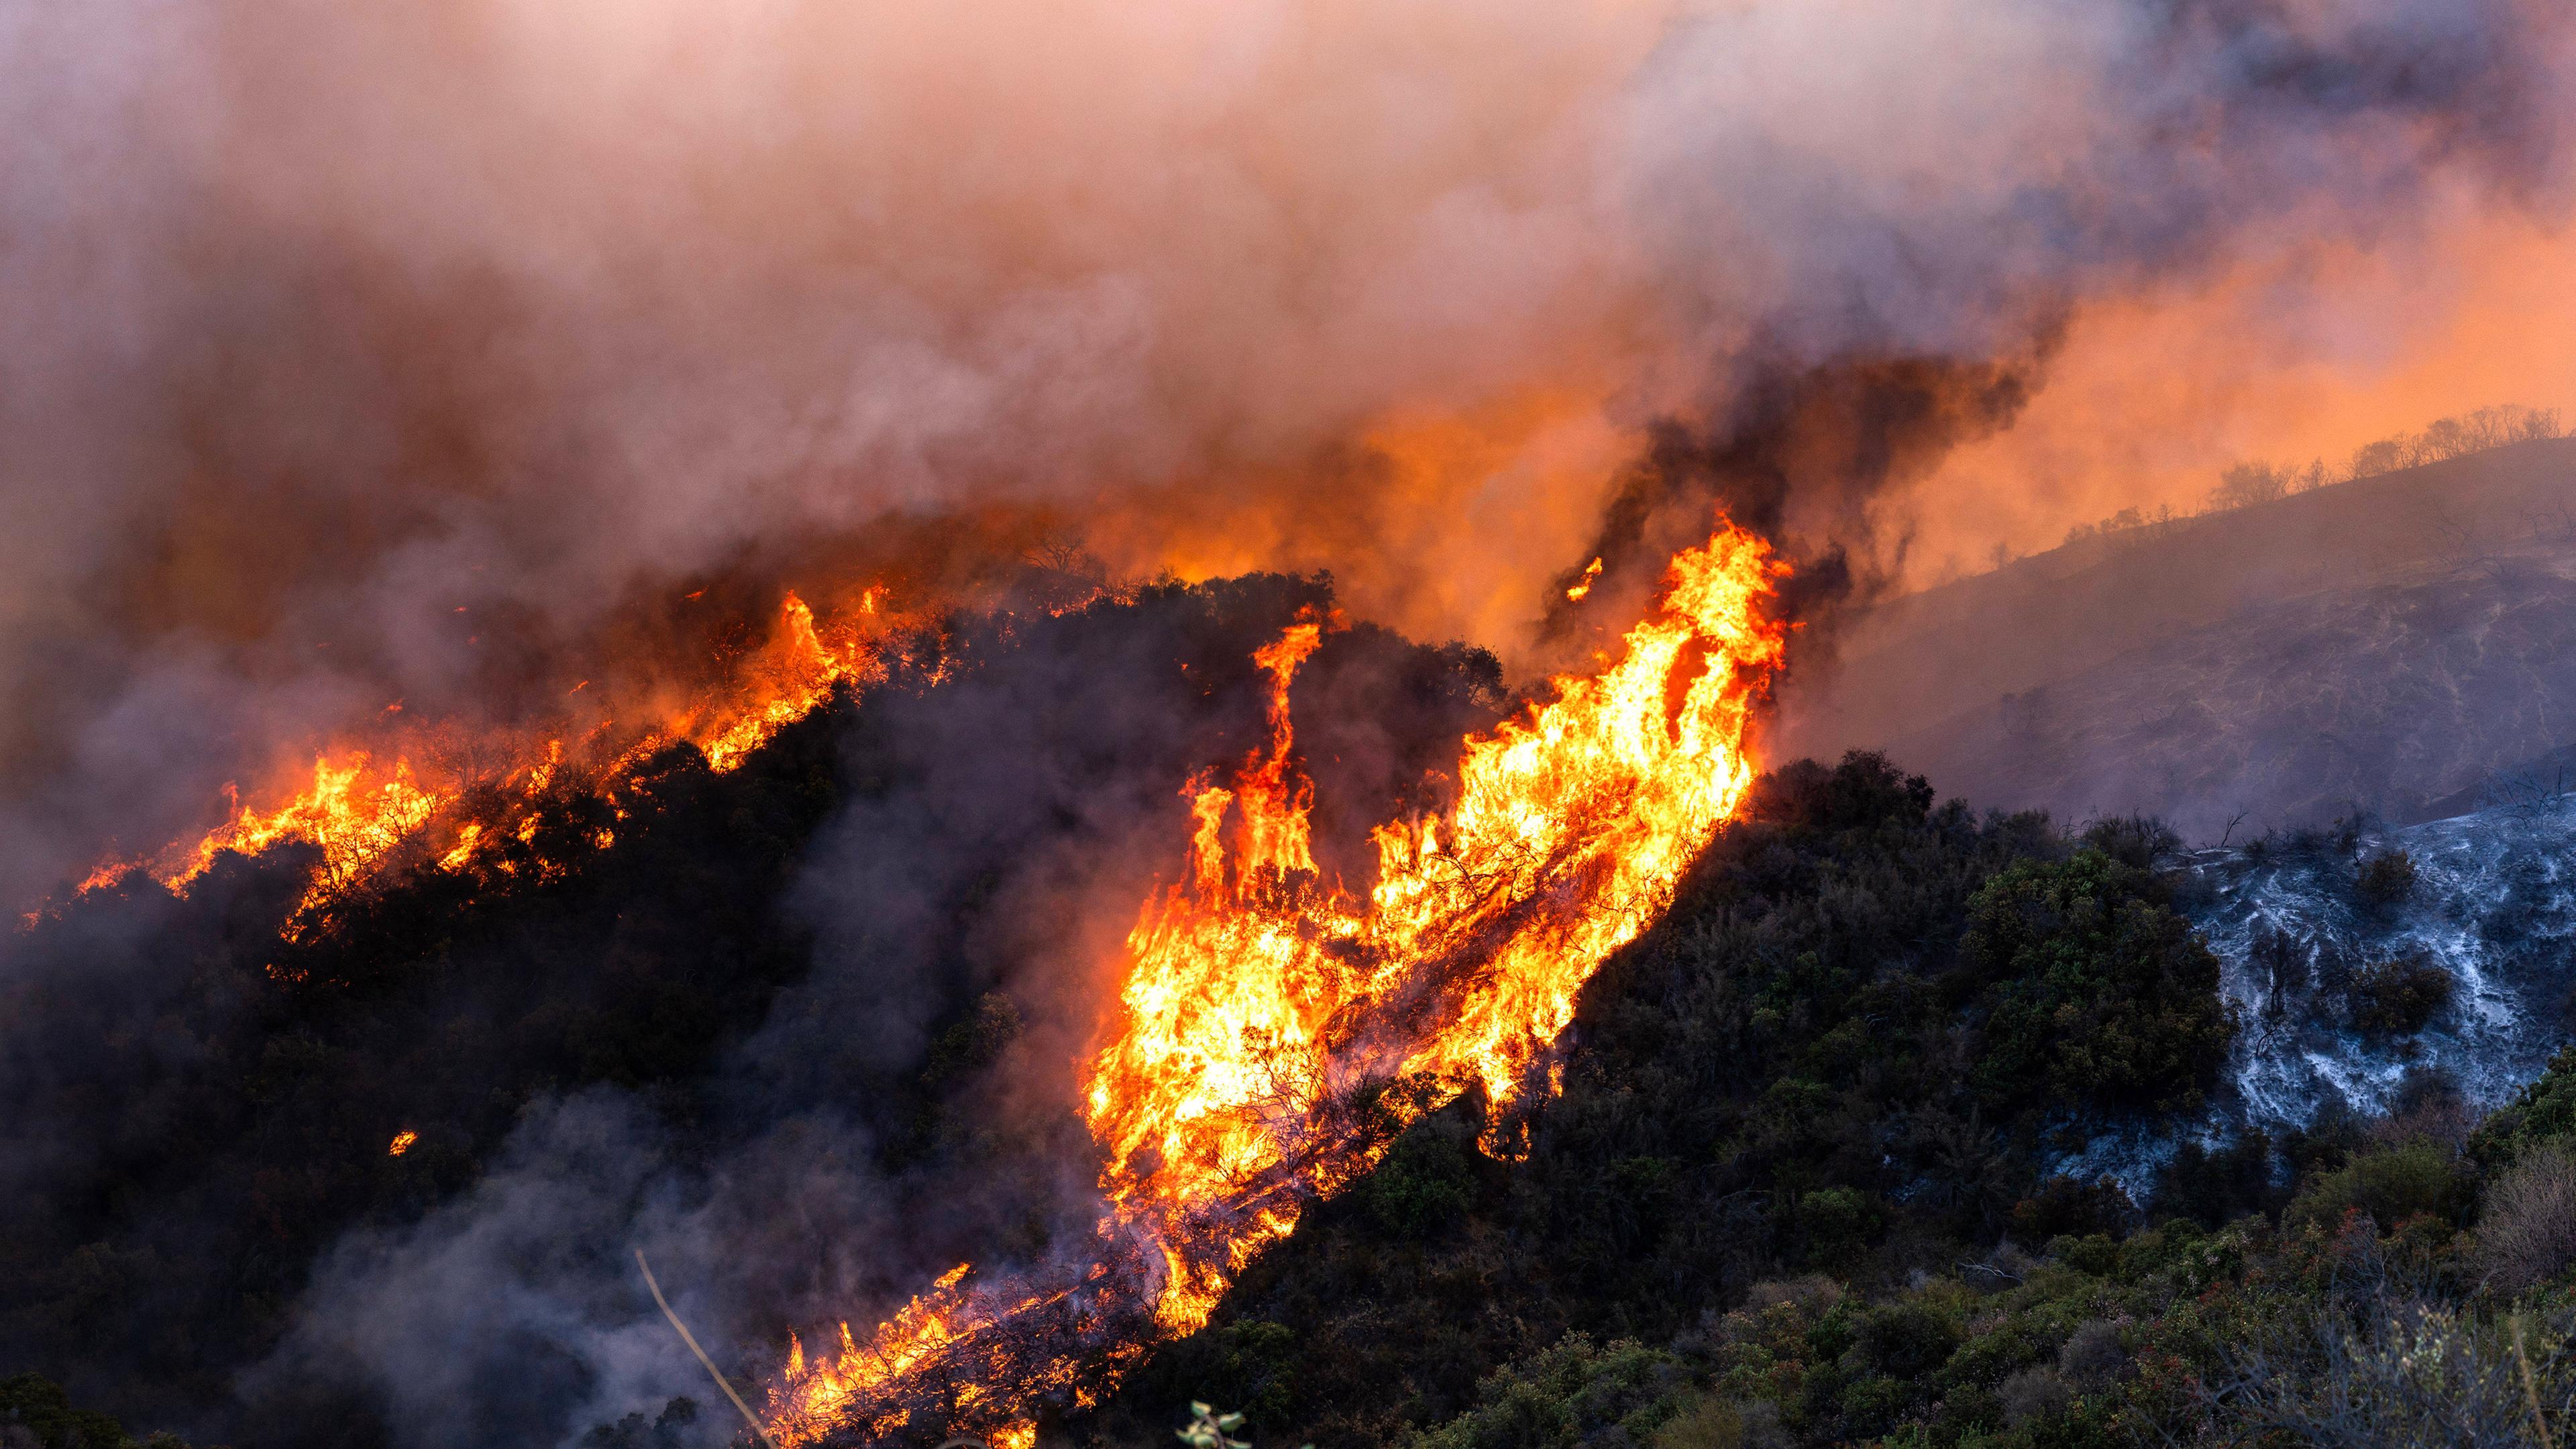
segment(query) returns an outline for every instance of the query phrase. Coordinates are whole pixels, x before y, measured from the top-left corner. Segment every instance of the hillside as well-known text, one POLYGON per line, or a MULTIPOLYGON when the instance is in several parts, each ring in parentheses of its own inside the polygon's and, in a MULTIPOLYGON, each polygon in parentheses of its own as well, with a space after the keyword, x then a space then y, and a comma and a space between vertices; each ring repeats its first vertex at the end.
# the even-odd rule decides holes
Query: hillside
POLYGON ((1561 1098, 1539 1110, 1525 1156, 1480 1158, 1467 1119, 1423 1123, 1377 1173, 1256 1266, 1208 1329, 1157 1354, 1095 1442, 1147 1443, 1191 1396, 1246 1410, 1263 1443, 1458 1449, 1797 1446, 2542 1445, 2535 1412, 2566 1424, 2576 1391, 2568 1344, 2576 1207, 2565 1190, 2576 1132, 2576 1052, 2556 1057, 2566 899, 2549 866, 2568 819, 2505 812, 2369 839, 2320 836, 2184 857, 2154 832, 2111 826, 2071 839, 2028 817, 1975 817, 1867 756, 1830 770, 1793 765, 1702 862, 1690 895, 1587 993, 1561 1098), (2422 858, 2401 891, 2360 868, 2388 849, 2422 858), (2527 1312, 2524 1378, 2504 1313, 2527 1312))
MULTIPOLYGON (((1251 1265, 1204 1330, 1152 1349, 1101 1410, 1041 1425, 1042 1445, 1129 1446, 1160 1441, 1194 1398, 1246 1413, 1258 1444, 1476 1449, 1912 1444, 2020 1449, 2176 1440, 2250 1445, 2348 1391, 2503 1416, 2484 1443, 2524 1443, 2497 1312, 2514 1300, 2554 1325, 2575 1238, 2539 1189, 2576 1125, 2576 1059, 2519 1098, 2501 1074, 2471 1103, 2433 1067, 2477 1043, 2463 1024, 2491 994, 2550 984, 2509 964, 2421 1016, 2385 1021, 2326 969, 2267 1012, 2246 921, 2279 917, 2322 951, 2369 957, 2483 902, 2495 940, 2554 938, 2560 897, 2534 879, 2561 824, 2522 816, 2523 849, 2480 852, 2474 821, 2367 843, 2324 836, 2188 857, 2150 827, 2109 825, 2072 837, 2034 816, 1977 815, 1876 757, 1783 766, 1697 863, 1678 902, 1584 991, 1559 1095, 1526 1111, 1527 1143, 1485 1153, 1472 1100, 1416 1123, 1385 1161, 1251 1265), (2349 1038, 2361 1021, 2369 1044, 2348 1059, 2389 1086, 2307 1120, 2241 1111, 2265 1063, 2349 1038), (2423 854, 2420 881, 2385 906, 2355 897, 2356 858, 2386 842, 2423 854), (2077 1166, 2104 1135, 2165 1143, 2126 1190, 2077 1166), (2337 1348, 2345 1331, 2447 1355, 2465 1384, 2337 1348)), ((615 1157, 658 1131, 752 1179, 744 1209, 794 1207, 779 1238, 751 1216, 679 1272, 753 1289, 864 1180, 899 1196, 906 1217, 831 1249, 894 1263, 915 1231, 975 1254, 1046 1251, 1029 1176, 1055 1152, 1009 1104, 1009 1049, 1046 1011, 1030 980, 957 1004, 841 1090, 865 1111, 822 1158, 741 1151, 777 1106, 744 1117, 743 1011, 706 992, 705 952, 550 965, 547 984, 475 940, 594 910, 668 927, 655 903, 710 831, 742 830, 760 804, 856 787, 890 802, 934 786, 892 765, 938 710, 914 724, 839 710, 780 740, 743 775, 709 778, 677 761, 639 861, 483 907, 389 896, 400 920, 446 919, 436 959, 346 941, 301 963, 385 961, 396 974, 267 998, 246 1018, 209 1014, 225 974, 261 975, 210 920, 183 927, 208 958, 197 1004, 158 1008, 201 1033, 198 1066, 143 1068, 152 1033, 110 1030, 123 1062, 95 1065, 81 1094, 105 1141, 150 1142, 187 1113, 194 1151, 162 1162, 79 1162, 51 1243, 17 1242, 16 1357, 82 1381, 81 1405, 147 1423, 230 1418, 240 1444, 578 1443, 588 1449, 698 1449, 739 1440, 630 1278, 582 1234, 627 1232, 619 1197, 653 1184, 615 1157), (501 1052, 455 1019, 514 983, 543 997, 601 978, 667 995, 671 1011, 478 1013, 518 1024, 501 1052), (405 1258, 437 1273, 350 1320, 352 1271, 405 1258), (386 1113, 453 1115, 396 1163, 366 1141, 386 1113), (642 1371, 607 1399, 587 1364, 601 1333, 642 1371), (463 1061, 367 1055, 365 1043, 438 1042, 463 1061), (369 1374, 403 1361, 439 1371, 399 1387, 369 1374), (232 1377, 282 1333, 305 1348, 232 1377), (269 1205, 289 1186, 308 1193, 290 1228, 269 1205)), ((698 1293, 693 1306, 729 1368, 751 1382, 773 1366, 780 1302, 698 1293)), ((123 1437, 36 1378, 0 1381, 0 1400, 59 1448, 116 1449, 123 1437)), ((880 999, 785 974, 771 988, 812 1051, 880 999)), ((2576 1381, 2553 1336, 2532 1343, 2535 1391, 2560 1412, 2576 1381)), ((1276 613, 1274 593, 1229 601, 1209 618, 1276 613)), ((240 891, 223 911, 249 926, 260 908, 240 891)), ((952 960, 920 978, 966 988, 952 960)), ((880 1441, 937 1442, 928 1424, 880 1441)), ((714 1227, 704 1206, 669 1227, 714 1227)))
POLYGON ((2320 822, 2358 807, 2404 821, 2473 804, 2480 785, 2576 738, 2576 440, 2535 441, 2310 491, 2273 502, 2087 539, 1970 579, 1886 603, 1851 623, 1831 667, 1812 668, 1785 691, 1777 746, 1784 755, 1883 747, 1981 806, 2044 808, 2067 819, 2135 811, 2164 816, 2192 839, 2320 822))
MULTIPOLYGON (((52 1449, 121 1449, 118 1421, 244 1445, 558 1444, 593 1449, 705 1449, 740 1439, 638 1281, 626 1248, 647 1247, 720 1364, 755 1386, 844 1315, 891 1314, 952 1266, 1051 1262, 1093 1231, 1098 1165, 1065 1073, 1098 1008, 1080 962, 1103 957, 1148 888, 1187 810, 1171 785, 1264 737, 1255 651, 1330 598, 1323 580, 1264 578, 1145 590, 1055 617, 956 622, 939 657, 788 727, 728 773, 675 746, 617 803, 570 797, 515 870, 470 878, 426 870, 373 887, 310 939, 276 935, 310 863, 290 851, 227 859, 185 900, 129 876, 12 934, 0 1070, 22 1113, 0 1125, 12 1233, 0 1248, 0 1403, 52 1449)), ((2334 1384, 2337 1324, 2384 1337, 2429 1303, 2455 1361, 2495 1366, 2504 1307, 2558 1314, 2575 1242, 2520 1159, 2558 1164, 2571 1062, 2522 1111, 2468 1132, 2549 1058, 2563 986, 2562 816, 2530 807, 2384 834, 2285 834, 2196 855, 2152 822, 2066 823, 1971 808, 1881 755, 1780 763, 1691 867, 1672 905, 1582 990, 1558 1086, 1490 1125, 1473 1095, 1406 1128, 1385 1158, 1249 1263, 1202 1330, 1139 1349, 1107 1402, 1040 1422, 1047 1449, 1158 1442, 1193 1399, 1246 1413, 1261 1443, 1473 1449, 1804 1444, 2112 1445, 2165 1435, 2244 1444, 2334 1384), (2384 847, 2412 852, 2405 888, 2364 894, 2362 866, 2384 847)), ((1295 686, 1318 795, 1316 854, 1338 861, 1502 701, 1492 660, 1359 627, 1325 637, 1295 686)), ((936 1445, 946 1426, 918 1420, 828 1440, 936 1445)), ((2542 1343, 2534 1382, 2570 1394, 2576 1375, 2542 1343)))

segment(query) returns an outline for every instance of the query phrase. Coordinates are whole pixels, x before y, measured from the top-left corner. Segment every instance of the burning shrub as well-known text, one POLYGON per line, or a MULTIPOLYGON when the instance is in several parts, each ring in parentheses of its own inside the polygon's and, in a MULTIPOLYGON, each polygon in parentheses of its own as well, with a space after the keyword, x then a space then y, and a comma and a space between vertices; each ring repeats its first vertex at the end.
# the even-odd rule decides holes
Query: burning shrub
POLYGON ((2501 1293, 2518 1294, 2557 1278, 2576 1260, 2576 1156, 2554 1142, 2527 1152, 2487 1190, 2477 1231, 2474 1261, 2483 1283, 2501 1293))
POLYGON ((2365 966, 2355 974, 2347 992, 2353 1026, 2363 1033, 2376 1036, 2408 1035, 2422 1030, 2450 1000, 2454 990, 2453 978, 2442 968, 2421 957, 2402 957, 2365 966))
POLYGON ((1960 957, 1968 979, 1982 983, 1986 1019, 1974 1079, 1996 1106, 2046 1110, 2085 1105, 2111 1109, 2169 1111, 2187 1107, 2214 1083, 2237 1026, 2218 992, 2219 964, 2202 940, 2167 905, 2154 875, 2087 848, 2064 862, 2024 861, 1997 874, 1972 899, 1960 957))
POLYGON ((2417 868, 2410 855, 2402 849, 2391 847, 2373 853, 2362 864, 2357 874, 2355 888, 2360 899, 2374 907, 2388 907, 2403 901, 2411 894, 2417 881, 2417 868))

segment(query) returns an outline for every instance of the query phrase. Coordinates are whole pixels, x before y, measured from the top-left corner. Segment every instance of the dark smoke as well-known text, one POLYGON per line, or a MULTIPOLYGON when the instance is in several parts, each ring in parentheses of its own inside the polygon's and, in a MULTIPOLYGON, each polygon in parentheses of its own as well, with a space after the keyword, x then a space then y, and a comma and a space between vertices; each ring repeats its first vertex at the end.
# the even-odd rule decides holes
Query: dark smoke
MULTIPOLYGON (((1125 570, 1200 559, 1335 570, 1352 605, 1434 639, 1469 625, 1517 658, 1545 580, 1587 559, 1532 518, 1580 516, 1610 480, 1606 441, 1546 461, 1564 429, 1511 433, 1492 463, 1431 485, 1347 460, 1383 456, 1390 419, 1559 411, 1632 429, 1674 418, 1699 463, 1652 443, 1644 473, 1751 465, 1801 380, 1898 368, 2023 369, 2082 308, 2330 241, 2407 246, 2438 199, 2552 211, 2563 203, 2568 28, 2559 7, 2494 0, 1757 5, 1696 17, 1650 5, 1495 19, 1470 5, 1395 18, 1284 9, 1257 23, 1150 6, 1110 19, 1032 9, 1004 23, 790 3, 732 21, 672 3, 587 8, 451 0, 403 11, 104 3, 0 28, 12 100, 0 292, 14 335, 0 370, 0 488, 15 506, 0 597, 0 894, 24 900, 113 841, 135 851, 204 825, 225 779, 255 783, 395 702, 483 727, 621 661, 597 657, 605 623, 744 559, 962 509, 1048 512, 1125 570), (1479 582, 1422 590, 1424 570, 1479 582)), ((1887 577, 1912 526, 1845 506, 1876 467, 1856 457, 1851 478, 1800 479, 1808 555, 1887 577)))
MULTIPOLYGON (((1256 564, 1335 568, 1342 603, 1442 639, 1469 617, 1534 619, 1536 636, 1478 641, 1548 663, 1581 658, 1722 507, 1794 557, 1811 640, 1898 575, 1918 522, 1891 504, 1954 447, 2013 425, 2070 317, 2330 243, 2403 249, 2436 201, 2551 215, 2565 203, 2571 24, 2562 6, 2506 0, 2024 0, 1528 10, 894 10, 786 3, 740 21, 694 5, 451 0, 408 8, 103 3, 0 21, 9 132, 0 292, 15 334, 0 369, 0 896, 25 900, 112 841, 142 849, 202 825, 224 779, 248 779, 384 710, 513 726, 577 677, 709 651, 805 576, 900 564, 969 599, 1040 543, 1090 548, 1136 574, 1216 556, 1257 519, 1256 564), (1564 412, 1634 444, 1626 470, 1507 461, 1409 492, 1390 431, 1515 409, 1564 412), (1467 602, 1416 605, 1425 570, 1477 578, 1467 602), (666 611, 704 587, 730 621, 696 625, 666 611), (1549 510, 1600 520, 1582 535, 1508 526, 1549 510), (1557 594, 1598 554, 1604 582, 1578 609, 1557 594)), ((1091 1169, 1065 1095, 1143 889, 1176 859, 1182 779, 1241 757, 1258 725, 1247 655, 1321 586, 1270 579, 1031 623, 940 689, 875 696, 785 744, 754 787, 668 764, 671 837, 637 836, 541 911, 400 894, 331 968, 402 941, 342 1019, 307 1022, 263 983, 294 861, 232 864, 190 898, 100 898, 9 944, 0 1174, 47 1295, 0 1316, 12 1349, 139 1413, 287 1442, 557 1442, 699 1387, 625 1265, 644 1245, 731 1366, 760 1369, 785 1329, 890 1306, 955 1260, 1036 1256, 1090 1211, 1091 1169), (418 1118, 425 1143, 392 1199, 332 1199, 327 1175, 224 1170, 309 1127, 313 1157, 383 1151, 379 1129, 418 1118), (594 1018, 685 1044, 679 1069, 619 1060, 594 1018), (610 881, 703 913, 625 924, 610 881), (95 1338, 43 1337, 96 1292, 95 1338), (175 1139, 218 1167, 150 1178, 175 1139), (383 1097, 333 1102, 330 1062, 383 1097), (675 840, 727 857, 702 879, 675 840)), ((1336 635, 1297 690, 1331 860, 1353 874, 1363 826, 1435 795, 1443 752, 1500 706, 1498 667, 1363 628, 1336 635)))
MULTIPOLYGON (((307 863, 287 852, 224 864, 184 901, 147 886, 85 897, 39 929, 14 936, 0 1012, 0 1085, 23 1110, 0 1124, 0 1198, 12 1205, 0 1350, 138 1418, 231 1442, 418 1445, 559 1441, 706 1388, 634 1278, 629 1249, 646 1249, 694 1324, 749 1383, 775 1367, 791 1328, 821 1350, 844 1317, 860 1332, 954 1263, 1032 1261, 1089 1233, 1096 1170, 1071 1097, 1119 941, 1187 833, 1183 778, 1236 763, 1266 736, 1253 653, 1303 610, 1332 605, 1327 583, 1270 576, 1199 588, 1164 587, 1060 616, 951 620, 942 685, 902 679, 792 729, 735 775, 712 777, 683 749, 643 773, 614 847, 554 884, 468 886, 434 873, 386 886, 320 941, 281 943, 274 932, 307 863), (385 1156, 395 1129, 419 1133, 399 1162, 385 1156)), ((1300 739, 1321 794, 1319 854, 1336 869, 1357 870, 1367 827, 1420 803, 1434 767, 1502 705, 1491 657, 1417 646, 1362 625, 1333 632, 1299 677, 1300 739)))

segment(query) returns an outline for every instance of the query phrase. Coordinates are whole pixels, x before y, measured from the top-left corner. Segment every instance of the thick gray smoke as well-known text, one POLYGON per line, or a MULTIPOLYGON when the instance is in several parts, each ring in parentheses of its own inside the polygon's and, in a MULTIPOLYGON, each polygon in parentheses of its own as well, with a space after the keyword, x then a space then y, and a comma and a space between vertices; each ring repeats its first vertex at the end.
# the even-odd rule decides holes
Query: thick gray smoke
MULTIPOLYGON (((1781 373, 1891 357, 2037 364, 2055 322, 2096 301, 2325 240, 2400 243, 2430 197, 2552 205, 2561 193, 2569 27, 2559 7, 2492 0, 1598 6, 1497 15, 1483 6, 915 9, 453 0, 400 8, 109 3, 0 20, 9 114, 0 269, 0 491, 12 505, 0 609, 0 796, 12 825, 0 887, 23 896, 112 837, 140 850, 203 820, 225 778, 252 783, 401 699, 416 717, 501 714, 531 673, 592 674, 583 651, 601 615, 762 549, 903 512, 1044 506, 1120 567, 1333 566, 1353 604, 1422 634, 1468 633, 1510 651, 1649 418, 1676 415, 1723 443, 1772 422, 1781 373)), ((1789 524, 1893 554, 1910 520, 1855 531, 1850 483, 1875 465, 1828 451, 1759 465, 1794 475, 1789 524)))
MULTIPOLYGON (((1826 578, 1886 576, 1916 524, 1886 503, 1953 444, 2010 424, 2070 316, 2323 243, 2439 247, 2413 221, 2430 200, 2547 212, 2564 202, 2576 21, 2548 0, 1859 0, 1520 7, 1468 3, 906 7, 451 0, 401 7, 100 2, 2 16, 0 491, 0 893, 25 898, 113 838, 145 848, 198 823, 222 780, 250 777, 383 711, 504 716, 525 679, 586 670, 581 651, 621 608, 810 540, 925 515, 1042 512, 1118 567, 1332 566, 1353 611, 1523 651, 1551 579, 1598 553, 1612 566, 1590 607, 1613 619, 1716 499, 1797 541, 1826 578)), ((885 1183, 778 1146, 675 1167, 649 1113, 609 1094, 545 1108, 486 1182, 411 1229, 352 1240, 323 1266, 293 1345, 254 1390, 323 1370, 371 1384, 417 1444, 483 1441, 494 1424, 575 1432, 692 1382, 624 1278, 627 1246, 665 1250, 683 1282, 720 1281, 747 1191, 820 1204, 792 1225, 846 1255, 887 1235, 885 1183)), ((844 820, 811 868, 819 972, 739 1070, 752 1117, 802 1093, 799 1143, 830 1138, 837 1090, 921 1046, 910 982, 870 971, 951 924, 906 916, 954 820, 844 820), (844 1077, 794 1055, 829 1040, 859 1063, 844 1077), (850 922, 901 922, 899 949, 850 922)), ((1027 886, 1029 920, 1099 883, 1078 873, 1027 886)), ((1051 962, 1080 978, 1109 925, 1085 919, 1051 962)), ((884 1284, 836 1259, 803 1308, 884 1284)), ((1095 780, 1032 784, 1077 819, 1095 780)), ((1099 806, 1104 839, 1148 811, 1124 797, 1099 806)), ((1079 1177, 1028 1188, 1048 1211, 1080 1197, 1079 1177)), ((1103 711, 1101 733, 1153 726, 1103 711)))

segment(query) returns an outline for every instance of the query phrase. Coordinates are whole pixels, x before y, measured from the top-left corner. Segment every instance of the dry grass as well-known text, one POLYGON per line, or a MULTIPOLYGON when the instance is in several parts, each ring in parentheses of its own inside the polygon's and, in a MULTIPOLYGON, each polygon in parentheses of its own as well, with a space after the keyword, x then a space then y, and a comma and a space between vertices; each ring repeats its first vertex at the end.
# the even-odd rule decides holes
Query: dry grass
POLYGON ((2529 1150, 2489 1187, 2476 1235, 2474 1261, 2486 1287, 2500 1294, 2513 1296, 2555 1279, 2576 1261, 2576 1160, 2562 1146, 2550 1145, 2529 1150))

